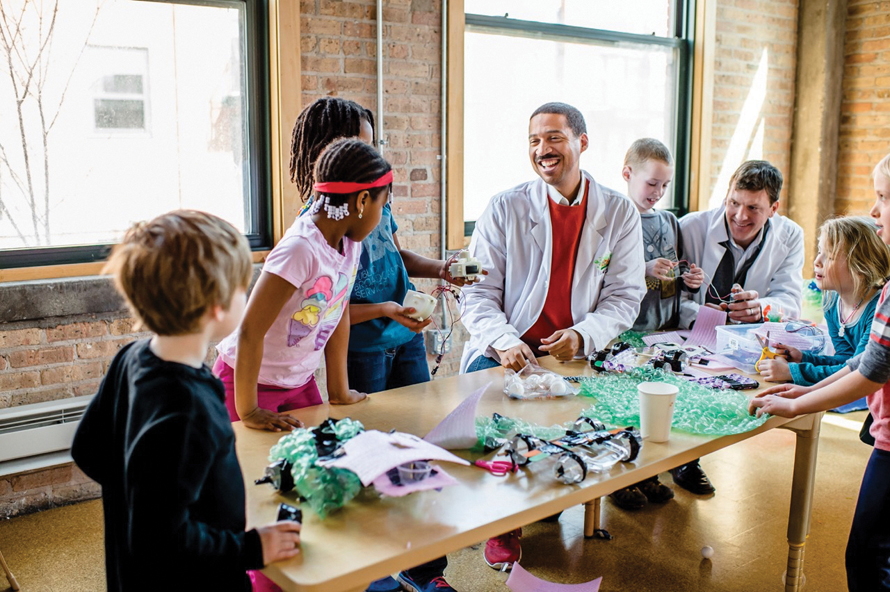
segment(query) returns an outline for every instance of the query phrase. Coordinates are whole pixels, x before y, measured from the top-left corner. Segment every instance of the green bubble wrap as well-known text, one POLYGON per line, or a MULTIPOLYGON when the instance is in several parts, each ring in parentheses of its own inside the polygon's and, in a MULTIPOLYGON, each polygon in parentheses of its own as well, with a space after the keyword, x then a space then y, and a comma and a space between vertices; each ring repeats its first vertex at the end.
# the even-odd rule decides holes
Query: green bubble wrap
MULTIPOLYGON (((355 473, 345 469, 324 467, 317 465, 318 457, 315 434, 310 429, 298 428, 282 437, 270 450, 269 460, 273 462, 284 458, 291 463, 296 492, 307 501, 312 509, 323 519, 332 511, 340 508, 356 496, 362 488, 361 481, 355 473)), ((334 424, 332 430, 339 441, 345 442, 364 430, 360 422, 346 418, 334 424)))
POLYGON ((676 385, 679 389, 673 417, 672 428, 696 434, 713 435, 729 435, 747 432, 763 424, 768 417, 754 418, 747 413, 748 397, 735 390, 714 390, 690 382, 663 370, 649 367, 641 367, 622 374, 604 373, 594 377, 582 379, 579 396, 588 396, 596 399, 595 405, 581 413, 617 427, 640 426, 637 385, 642 382, 660 382, 676 385))
POLYGON ((628 330, 620 335, 616 341, 625 342, 636 348, 640 348, 647 347, 642 338, 650 333, 636 332, 628 330))
POLYGON ((555 425, 547 427, 524 421, 495 414, 495 417, 476 417, 476 432, 482 447, 489 450, 497 448, 517 434, 521 433, 535 436, 545 440, 552 440, 564 436, 569 425, 561 426, 555 425))

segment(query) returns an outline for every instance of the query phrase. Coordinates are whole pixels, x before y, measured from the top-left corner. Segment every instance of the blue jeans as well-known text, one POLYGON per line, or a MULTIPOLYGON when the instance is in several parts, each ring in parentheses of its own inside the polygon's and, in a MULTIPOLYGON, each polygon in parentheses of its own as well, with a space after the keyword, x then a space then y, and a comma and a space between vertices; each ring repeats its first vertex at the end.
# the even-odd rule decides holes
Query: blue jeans
POLYGON ((468 367, 467 373, 475 372, 501 366, 501 364, 492 359, 480 354, 468 367))
POLYGON ((431 381, 422 334, 417 334, 412 340, 401 346, 370 352, 349 351, 347 369, 348 373, 349 387, 367 393, 372 393, 431 381))
MULTIPOLYGON (((369 393, 374 393, 405 386, 429 382, 430 376, 423 336, 418 334, 404 345, 371 352, 363 352, 349 351, 347 369, 350 388, 369 393)), ((442 576, 447 565, 447 558, 445 556, 405 571, 417 582, 423 585, 437 576, 442 576)))
POLYGON ((846 550, 846 568, 849 592, 875 592, 881 590, 890 590, 890 452, 874 449, 865 470, 846 550))

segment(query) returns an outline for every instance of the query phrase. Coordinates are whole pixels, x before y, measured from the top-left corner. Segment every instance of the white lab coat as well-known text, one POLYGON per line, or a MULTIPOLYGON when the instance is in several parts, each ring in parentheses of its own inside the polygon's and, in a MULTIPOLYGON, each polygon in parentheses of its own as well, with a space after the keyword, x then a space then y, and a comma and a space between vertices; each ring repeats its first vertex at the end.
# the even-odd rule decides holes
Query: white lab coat
MULTIPOLYGON (((802 297, 802 269, 804 262, 804 240, 802 228, 790 219, 777 214, 770 218, 771 228, 767 234, 763 248, 747 273, 744 290, 757 290, 762 306, 770 305, 773 311, 780 311, 787 317, 799 317, 802 297)), ((728 240, 724 218, 725 207, 687 214, 680 221, 685 257, 702 268, 706 274, 705 282, 695 295, 685 291, 681 297, 680 326, 686 328, 694 321, 700 306, 704 303, 708 286, 726 250, 720 243, 728 240)))
MULTIPOLYGON (((476 224, 470 247, 471 253, 489 274, 483 282, 464 288, 465 304, 461 320, 471 335, 462 355, 461 372, 465 372, 471 362, 481 354, 499 360, 494 348, 504 350, 522 343, 520 337, 533 326, 542 311, 548 291, 552 256, 552 229, 548 206, 548 185, 540 178, 494 196, 476 224)), ((587 216, 583 228, 573 277, 571 307, 575 330, 582 336, 584 356, 607 345, 616 336, 631 327, 638 314, 640 303, 645 293, 645 269, 640 218, 632 202, 620 194, 600 185, 587 173, 582 171, 589 186, 587 216)))

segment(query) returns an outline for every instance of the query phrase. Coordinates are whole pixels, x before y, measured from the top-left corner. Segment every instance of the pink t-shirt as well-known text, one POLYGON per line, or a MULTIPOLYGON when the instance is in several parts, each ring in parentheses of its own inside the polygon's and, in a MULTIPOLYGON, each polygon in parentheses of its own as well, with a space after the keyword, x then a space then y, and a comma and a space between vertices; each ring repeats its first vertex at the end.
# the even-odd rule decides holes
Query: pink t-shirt
MULTIPOLYGON (((361 243, 343 237, 343 254, 329 246, 309 215, 298 218, 267 257, 263 267, 264 272, 275 274, 296 287, 296 291, 282 309, 265 336, 263 357, 258 379, 258 383, 289 389, 304 385, 312 376, 320 362, 325 345, 339 322, 352 291, 361 252, 361 243)), ((238 334, 237 330, 217 345, 218 353, 225 363, 234 368, 238 334)))

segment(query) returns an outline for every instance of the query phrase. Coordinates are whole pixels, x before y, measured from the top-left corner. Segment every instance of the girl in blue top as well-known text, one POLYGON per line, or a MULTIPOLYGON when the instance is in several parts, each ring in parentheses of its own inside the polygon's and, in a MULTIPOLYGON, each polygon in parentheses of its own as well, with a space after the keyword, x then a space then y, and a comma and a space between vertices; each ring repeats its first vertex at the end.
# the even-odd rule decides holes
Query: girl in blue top
POLYGON ((787 353, 788 360, 779 358, 760 362, 761 375, 768 382, 791 381, 795 384, 809 386, 817 383, 843 368, 847 360, 863 352, 868 341, 870 329, 881 287, 890 273, 890 251, 877 235, 872 221, 863 217, 844 217, 826 221, 822 226, 817 255, 814 265, 816 283, 823 292, 823 305, 828 332, 835 349, 835 355, 829 356, 803 352, 793 347, 781 346, 787 353))

